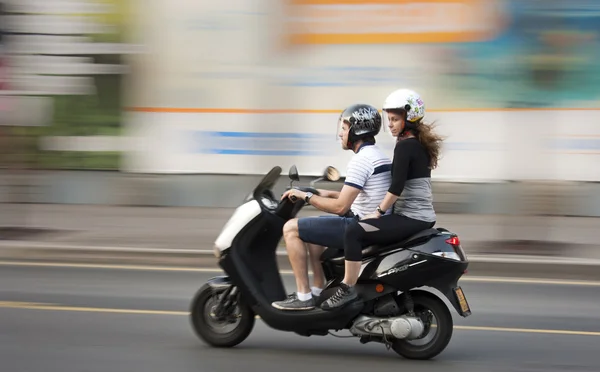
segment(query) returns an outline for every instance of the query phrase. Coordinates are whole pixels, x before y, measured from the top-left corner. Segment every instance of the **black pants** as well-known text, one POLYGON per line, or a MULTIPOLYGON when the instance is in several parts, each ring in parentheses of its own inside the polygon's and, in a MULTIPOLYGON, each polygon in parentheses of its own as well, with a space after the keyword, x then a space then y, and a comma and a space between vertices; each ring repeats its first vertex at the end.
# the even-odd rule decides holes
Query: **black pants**
POLYGON ((391 244, 407 238, 419 232, 434 226, 436 222, 428 222, 412 219, 401 215, 391 214, 375 219, 371 219, 359 221, 354 221, 347 226, 344 238, 345 259, 348 261, 362 261, 362 249, 367 246, 377 244, 391 244))

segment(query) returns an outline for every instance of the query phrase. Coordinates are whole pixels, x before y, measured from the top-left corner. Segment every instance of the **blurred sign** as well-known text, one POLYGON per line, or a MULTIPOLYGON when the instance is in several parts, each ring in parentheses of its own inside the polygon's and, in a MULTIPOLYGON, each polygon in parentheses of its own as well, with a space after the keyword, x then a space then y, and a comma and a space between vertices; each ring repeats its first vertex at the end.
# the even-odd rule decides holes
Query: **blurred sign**
POLYGON ((45 126, 51 123, 53 112, 53 102, 51 98, 47 97, 23 96, 4 96, 0 95, 0 125, 13 126, 45 126))
POLYGON ((125 28, 132 20, 128 7, 132 2, 128 0, 5 0, 5 13, 0 26, 6 34, 3 40, 4 48, 0 50, 0 84, 5 84, 0 90, 0 111, 3 107, 0 124, 16 126, 50 126, 43 132, 52 138, 66 138, 66 141, 49 141, 67 145, 52 152, 46 152, 35 157, 41 167, 89 169, 119 169, 119 154, 114 151, 114 147, 101 146, 85 147, 86 153, 79 152, 83 148, 72 145, 81 143, 74 135, 85 137, 120 135, 121 131, 122 77, 128 70, 124 63, 125 55, 137 52, 137 48, 125 42, 125 28))
POLYGON ((134 52, 133 47, 118 43, 97 42, 99 38, 109 39, 105 35, 117 34, 119 30, 117 26, 107 21, 115 11, 108 0, 103 4, 96 4, 88 0, 75 0, 68 3, 56 0, 30 0, 11 3, 4 18, 2 27, 10 36, 6 38, 6 47, 7 59, 11 73, 9 79, 10 91, 3 94, 24 95, 97 95, 98 79, 93 75, 118 75, 127 71, 121 64, 103 63, 99 56, 121 55, 134 52))
POLYGON ((489 0, 308 0, 289 0, 291 3, 288 9, 288 30, 292 44, 365 44, 474 42, 490 39, 502 26, 502 13, 497 8, 498 2, 489 0))

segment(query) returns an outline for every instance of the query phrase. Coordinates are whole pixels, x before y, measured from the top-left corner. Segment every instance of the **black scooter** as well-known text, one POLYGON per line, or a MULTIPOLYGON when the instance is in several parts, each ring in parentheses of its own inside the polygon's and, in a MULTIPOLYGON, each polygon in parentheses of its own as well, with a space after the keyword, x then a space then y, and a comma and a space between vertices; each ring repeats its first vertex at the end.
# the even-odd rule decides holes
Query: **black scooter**
MULTIPOLYGON (((460 315, 467 318, 472 312, 458 281, 469 265, 457 235, 443 228, 427 229, 403 241, 384 246, 368 246, 363 251, 363 264, 356 288, 361 299, 340 309, 328 311, 318 308, 308 311, 282 311, 271 306, 272 302, 285 299, 287 295, 278 268, 276 252, 285 222, 295 217, 304 204, 302 200, 277 199, 272 190, 282 171, 281 167, 274 167, 257 186, 244 204, 238 207, 221 232, 215 243, 215 253, 221 267, 227 275, 211 278, 196 294, 191 305, 191 323, 197 335, 208 344, 217 347, 232 347, 244 341, 251 332, 257 315, 271 328, 304 336, 331 334, 332 330, 348 330, 362 342, 381 342, 403 357, 411 359, 431 359, 444 350, 452 337, 453 321, 450 311, 439 295, 420 287, 434 288, 446 297, 460 315)), ((321 298, 327 298, 335 292, 344 275, 344 262, 343 251, 326 249, 321 258, 327 282, 321 298)), ((339 173, 330 166, 323 177, 332 180, 339 173)), ((300 180, 294 165, 288 174, 292 182, 300 180)), ((298 187, 304 191, 318 192, 312 187, 298 187)))

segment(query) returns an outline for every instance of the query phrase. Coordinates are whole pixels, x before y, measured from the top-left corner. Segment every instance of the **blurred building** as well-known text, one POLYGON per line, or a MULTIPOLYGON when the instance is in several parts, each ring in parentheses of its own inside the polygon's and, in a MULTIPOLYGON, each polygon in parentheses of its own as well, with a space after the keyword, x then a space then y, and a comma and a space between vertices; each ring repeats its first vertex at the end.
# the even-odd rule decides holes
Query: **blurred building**
MULTIPOLYGON (((329 164, 344 171, 351 154, 341 151, 335 135, 338 113, 347 105, 361 100, 379 106, 387 94, 398 87, 412 87, 424 96, 429 112, 426 119, 436 122, 447 139, 439 169, 434 172, 437 202, 441 210, 462 213, 512 213, 600 215, 600 199, 598 191, 600 144, 600 70, 596 62, 600 56, 600 15, 596 1, 464 0, 390 3, 376 6, 374 1, 351 2, 320 0, 232 0, 225 2, 181 0, 137 1, 7 0, 7 10, 13 14, 4 27, 11 34, 10 85, 15 98, 12 122, 30 126, 25 133, 36 138, 31 160, 41 186, 31 200, 42 202, 115 204, 202 205, 233 206, 235 198, 213 197, 220 189, 243 195, 255 178, 277 164, 286 169, 294 163, 303 175, 317 175, 329 164), (229 175, 241 175, 233 186, 229 175)), ((394 141, 383 131, 377 141, 391 156, 394 141)))

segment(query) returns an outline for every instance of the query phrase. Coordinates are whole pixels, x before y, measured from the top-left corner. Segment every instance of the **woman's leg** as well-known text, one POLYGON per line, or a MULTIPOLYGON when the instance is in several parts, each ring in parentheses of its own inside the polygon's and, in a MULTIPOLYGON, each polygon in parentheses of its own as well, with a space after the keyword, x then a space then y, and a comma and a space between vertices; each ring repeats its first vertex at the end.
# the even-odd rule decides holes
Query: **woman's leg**
MULTIPOLYGON (((365 246, 375 244, 391 244, 405 239, 419 232, 432 227, 436 223, 417 220, 400 215, 391 214, 379 218, 359 221, 347 227, 344 242, 345 255, 346 261, 356 262, 357 261, 362 262, 362 250, 365 246)), ((345 284, 354 285, 358 279, 358 275, 346 275, 344 280, 345 284)))
POLYGON ((337 308, 357 299, 358 297, 354 288, 359 276, 362 263, 362 249, 369 244, 386 244, 405 239, 421 231, 431 227, 433 223, 411 219, 403 216, 391 214, 375 219, 357 221, 348 226, 344 237, 345 259, 345 276, 338 291, 335 295, 323 303, 322 308, 327 309, 337 308))

